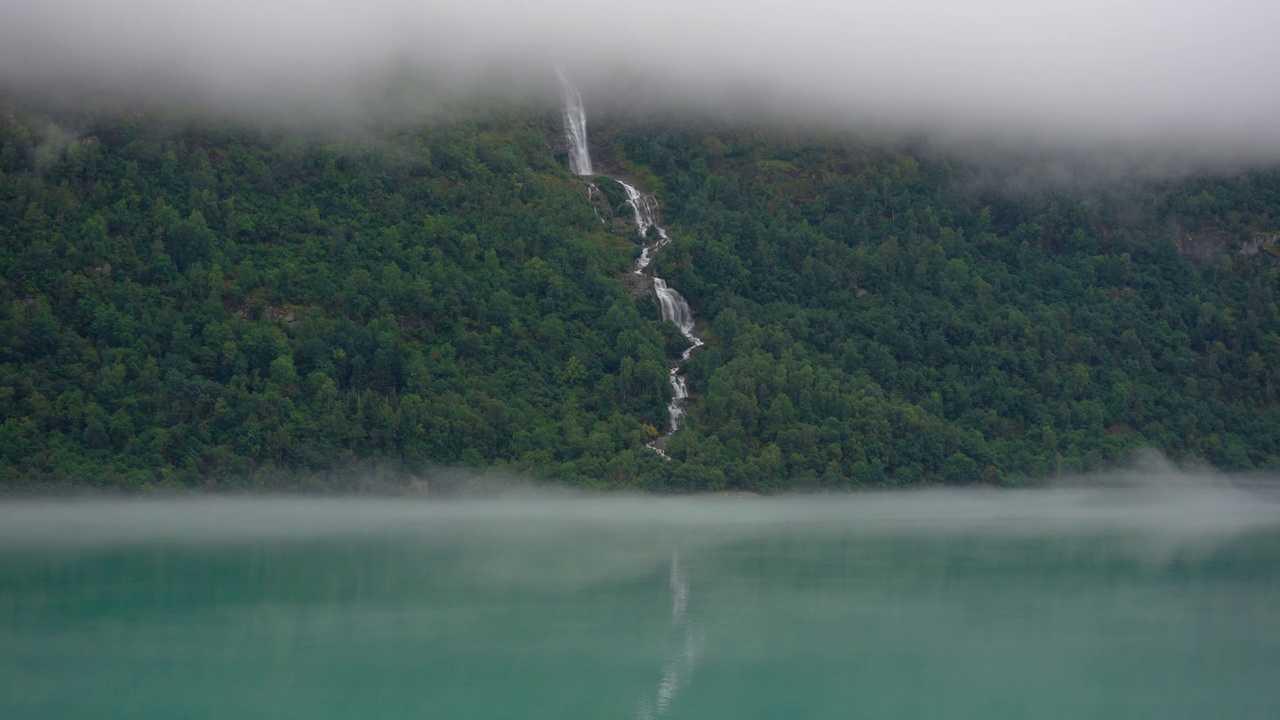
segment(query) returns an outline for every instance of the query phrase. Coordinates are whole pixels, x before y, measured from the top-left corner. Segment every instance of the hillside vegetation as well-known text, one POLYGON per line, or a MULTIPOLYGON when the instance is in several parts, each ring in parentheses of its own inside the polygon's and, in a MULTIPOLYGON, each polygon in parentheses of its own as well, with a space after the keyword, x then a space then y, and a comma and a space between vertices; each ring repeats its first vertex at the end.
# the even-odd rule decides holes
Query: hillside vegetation
POLYGON ((12 106, 0 121, 0 477, 7 486, 359 488, 372 469, 402 479, 441 467, 495 468, 579 485, 677 490, 1026 481, 1120 461, 1144 445, 1234 470, 1280 466, 1280 426, 1275 409, 1280 322, 1271 239, 1279 224, 1280 185, 1274 172, 1103 187, 1085 192, 1010 194, 987 189, 977 168, 923 150, 691 123, 607 124, 603 131, 615 164, 657 193, 675 241, 657 257, 657 271, 692 302, 710 343, 690 360, 690 424, 669 440, 670 462, 644 447, 666 423, 667 365, 685 346, 649 296, 631 297, 621 280, 639 249, 632 227, 605 219, 561 161, 557 114, 509 108, 355 136, 279 131, 161 111, 50 116, 12 106))

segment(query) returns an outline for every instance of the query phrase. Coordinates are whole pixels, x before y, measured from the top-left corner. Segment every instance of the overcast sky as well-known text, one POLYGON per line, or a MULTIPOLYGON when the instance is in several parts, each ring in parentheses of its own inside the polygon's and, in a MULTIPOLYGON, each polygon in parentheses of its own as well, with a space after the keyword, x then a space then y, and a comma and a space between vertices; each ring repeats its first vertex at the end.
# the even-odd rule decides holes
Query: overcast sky
POLYGON ((390 0, 0 0, 0 78, 10 85, 137 92, 249 106, 302 104, 338 112, 394 72, 414 78, 426 72, 438 87, 506 93, 521 90, 553 97, 555 57, 577 78, 589 106, 643 78, 650 96, 696 109, 764 110, 858 127, 871 125, 962 137, 1023 137, 1045 142, 1164 146, 1202 154, 1280 160, 1280 2, 1255 0, 1047 0, 897 0, 875 3, 804 0, 655 0, 650 2, 465 0, 405 2, 390 0))

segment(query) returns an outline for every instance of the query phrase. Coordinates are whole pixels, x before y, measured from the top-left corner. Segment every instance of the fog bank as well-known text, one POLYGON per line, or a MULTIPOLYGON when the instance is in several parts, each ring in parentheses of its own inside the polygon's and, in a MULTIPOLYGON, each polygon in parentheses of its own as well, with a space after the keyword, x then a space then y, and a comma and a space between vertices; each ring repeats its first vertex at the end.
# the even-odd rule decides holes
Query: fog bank
POLYGON ((10 3, 0 11, 0 82, 17 90, 53 92, 68 97, 106 93, 259 110, 267 108, 357 116, 379 97, 409 97, 424 110, 457 97, 486 94, 555 100, 553 59, 565 65, 583 87, 588 105, 604 105, 634 91, 673 109, 764 115, 852 127, 871 127, 964 140, 1132 147, 1205 158, 1256 161, 1280 160, 1280 94, 1274 92, 1280 72, 1271 48, 1280 5, 1240 0, 1221 3, 1079 0, 1068 4, 987 0, 960 4, 926 0, 873 4, 691 0, 622 4, 564 0, 534 4, 492 0, 445 4, 363 0, 231 0, 207 2, 49 0, 41 3, 10 3))
POLYGON ((483 499, 260 497, 181 497, 129 499, 75 498, 0 501, 0 547, 81 545, 97 547, 153 541, 211 543, 373 536, 470 533, 498 539, 538 538, 578 545, 583 537, 624 539, 635 536, 677 538, 696 544, 804 528, 806 532, 852 532, 891 535, 973 534, 1027 537, 1105 533, 1176 544, 1233 537, 1247 532, 1280 530, 1280 485, 1269 479, 1241 487, 1206 474, 1140 469, 1100 475, 1062 486, 1020 490, 972 489, 930 489, 768 497, 721 494, 686 496, 595 496, 525 490, 513 495, 483 499))

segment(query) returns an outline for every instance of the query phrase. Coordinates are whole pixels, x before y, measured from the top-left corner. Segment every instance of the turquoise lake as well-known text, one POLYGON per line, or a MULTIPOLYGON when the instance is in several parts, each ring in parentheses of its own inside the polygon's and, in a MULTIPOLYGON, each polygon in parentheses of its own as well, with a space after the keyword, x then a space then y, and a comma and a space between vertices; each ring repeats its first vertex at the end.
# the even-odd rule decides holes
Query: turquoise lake
POLYGON ((1280 718, 1280 504, 1260 489, 1174 487, 870 494, 785 498, 641 498, 517 497, 490 501, 261 499, 11 501, 0 504, 0 718, 704 718, 1266 718, 1280 718))

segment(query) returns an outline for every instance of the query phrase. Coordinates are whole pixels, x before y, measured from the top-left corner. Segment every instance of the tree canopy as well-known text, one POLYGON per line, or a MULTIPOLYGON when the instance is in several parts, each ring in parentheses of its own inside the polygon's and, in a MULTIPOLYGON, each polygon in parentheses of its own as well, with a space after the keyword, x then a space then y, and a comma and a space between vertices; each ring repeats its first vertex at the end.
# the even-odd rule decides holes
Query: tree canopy
POLYGON ((558 161, 558 114, 513 107, 348 136, 282 131, 165 111, 99 111, 63 118, 14 107, 0 121, 0 481, 11 486, 198 487, 353 486, 351 469, 377 465, 407 476, 440 466, 498 468, 583 486, 686 490, 1021 482, 1108 465, 1145 446, 1234 470, 1280 466, 1276 389, 1280 344, 1275 241, 1280 184, 1274 171, 1014 194, 983 187, 980 169, 919 147, 778 134, 699 122, 597 123, 614 162, 658 194, 674 239, 654 265, 694 305, 709 341, 686 365, 692 398, 687 426, 669 440, 670 462, 644 446, 667 422, 668 368, 685 344, 647 296, 634 297, 620 280, 639 250, 634 228, 601 215, 626 216, 615 188, 602 184, 603 204, 558 161))

